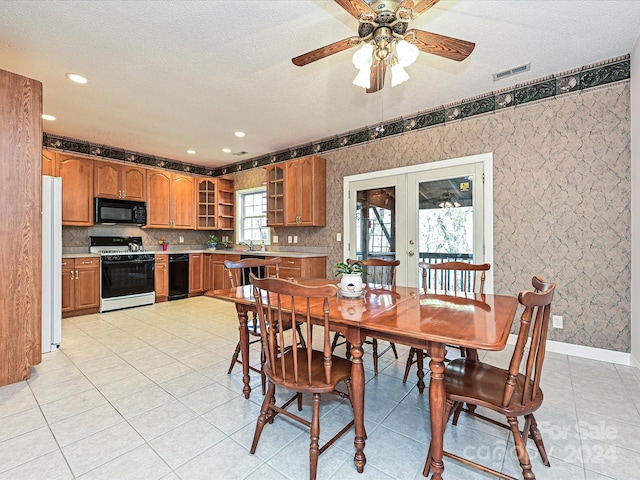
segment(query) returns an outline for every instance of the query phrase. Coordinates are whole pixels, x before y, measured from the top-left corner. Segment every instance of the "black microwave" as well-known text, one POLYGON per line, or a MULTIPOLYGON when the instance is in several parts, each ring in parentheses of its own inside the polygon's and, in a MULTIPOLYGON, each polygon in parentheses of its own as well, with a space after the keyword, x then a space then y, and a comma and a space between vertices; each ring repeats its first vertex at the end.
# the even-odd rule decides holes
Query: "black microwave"
POLYGON ((140 226, 146 225, 147 221, 147 217, 146 202, 141 202, 101 198, 95 197, 95 224, 134 224, 140 226))

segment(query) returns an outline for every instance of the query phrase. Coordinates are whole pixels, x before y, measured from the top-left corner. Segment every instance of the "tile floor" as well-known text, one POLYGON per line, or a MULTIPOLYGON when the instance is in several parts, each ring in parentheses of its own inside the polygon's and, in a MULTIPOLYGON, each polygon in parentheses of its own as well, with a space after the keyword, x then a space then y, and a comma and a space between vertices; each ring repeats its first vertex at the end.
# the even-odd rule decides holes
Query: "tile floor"
MULTIPOLYGON (((227 376, 228 362, 237 341, 237 322, 233 306, 210 298, 197 298, 63 320, 62 350, 44 355, 29 381, 0 387, 0 479, 80 479, 84 480, 199 479, 308 479, 308 432, 282 416, 266 427, 255 455, 248 454, 261 399, 259 377, 252 375, 253 392, 249 401, 242 396, 240 366, 227 376)), ((640 372, 634 368, 554 354, 547 355, 544 380, 545 401, 537 416, 551 460, 552 468, 543 467, 534 448, 531 462, 538 479, 571 480, 640 479, 640 372)), ((320 458, 318 479, 420 479, 429 441, 428 396, 418 394, 414 382, 401 384, 407 349, 401 348, 401 358, 395 361, 389 352, 382 360, 377 379, 368 368, 365 413, 368 438, 366 447, 367 463, 363 474, 357 474, 353 464, 353 436, 349 432, 320 458)), ((459 425, 447 427, 444 447, 475 458, 518 477, 519 469, 507 431, 462 415, 459 425)), ((323 405, 321 427, 323 438, 338 430, 350 417, 349 404, 333 396, 323 405)), ((447 480, 492 478, 445 459, 447 480)), ((486 360, 506 365, 510 352, 486 353, 486 360)), ((372 368, 370 355, 365 355, 366 367, 372 368)))

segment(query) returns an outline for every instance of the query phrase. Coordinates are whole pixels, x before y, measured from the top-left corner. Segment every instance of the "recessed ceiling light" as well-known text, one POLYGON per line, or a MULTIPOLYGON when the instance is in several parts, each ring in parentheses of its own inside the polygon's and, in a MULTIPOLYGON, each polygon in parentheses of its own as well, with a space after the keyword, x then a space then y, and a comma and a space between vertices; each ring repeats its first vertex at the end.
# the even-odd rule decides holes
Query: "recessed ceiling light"
POLYGON ((56 120, 56 117, 52 115, 44 114, 42 114, 41 117, 43 120, 54 121, 56 120))
POLYGON ((196 151, 192 149, 188 149, 187 151, 186 149, 186 153, 190 154, 191 155, 195 155, 196 153, 196 151))
POLYGON ((223 148, 222 151, 225 153, 231 153, 231 149, 227 148, 223 148))
POLYGON ((88 82, 87 78, 86 78, 81 75, 73 73, 67 73, 66 76, 68 79, 76 83, 83 84, 89 83, 88 82))
POLYGON ((233 134, 237 137, 243 137, 245 136, 245 132, 238 131, 233 134))

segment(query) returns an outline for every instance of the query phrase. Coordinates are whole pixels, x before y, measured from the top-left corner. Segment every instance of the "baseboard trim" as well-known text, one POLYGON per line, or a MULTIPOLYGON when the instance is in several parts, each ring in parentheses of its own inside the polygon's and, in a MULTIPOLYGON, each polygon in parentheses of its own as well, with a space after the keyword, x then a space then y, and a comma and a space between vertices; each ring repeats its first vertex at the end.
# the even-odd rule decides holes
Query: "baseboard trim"
MULTIPOLYGON (((573 356, 628 366, 639 366, 637 360, 629 353, 614 351, 592 347, 566 343, 562 342, 547 340, 545 349, 549 352, 564 354, 573 356)), ((508 345, 515 345, 518 337, 513 334, 509 334, 508 345)))

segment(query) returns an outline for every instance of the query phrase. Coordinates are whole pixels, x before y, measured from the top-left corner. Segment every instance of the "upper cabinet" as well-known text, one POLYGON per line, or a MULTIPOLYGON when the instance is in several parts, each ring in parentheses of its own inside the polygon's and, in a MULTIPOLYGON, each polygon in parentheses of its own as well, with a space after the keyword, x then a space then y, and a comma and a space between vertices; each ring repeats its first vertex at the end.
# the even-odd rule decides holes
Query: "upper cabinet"
POLYGON ((157 170, 149 170, 147 174, 148 195, 147 210, 148 222, 146 227, 155 228, 170 228, 195 229, 195 178, 192 176, 157 170))
POLYGON ((144 168, 131 165, 96 160, 94 167, 94 192, 96 197, 132 200, 139 201, 146 201, 146 169, 144 168))
POLYGON ((267 167, 266 175, 267 179, 267 220, 268 226, 326 226, 326 162, 324 158, 316 156, 310 156, 267 167))
POLYGON ((59 175, 57 170, 56 157, 55 152, 50 151, 43 149, 42 152, 42 175, 51 176, 55 177, 59 175))
POLYGON ((197 195, 196 206, 197 210, 196 227, 199 230, 208 230, 217 229, 217 206, 216 195, 217 191, 216 180, 211 178, 197 178, 197 195))
POLYGON ((71 156, 67 154, 56 153, 56 166, 60 177, 62 177, 62 224, 76 226, 89 226, 94 224, 93 201, 94 196, 93 191, 93 168, 94 160, 71 156))
POLYGON ((232 179, 220 178, 216 178, 217 190, 217 222, 219 230, 234 230, 234 212, 235 194, 234 183, 232 179))
POLYGON ((266 171, 267 199, 267 226, 285 226, 284 215, 284 164, 277 164, 267 167, 266 171))

